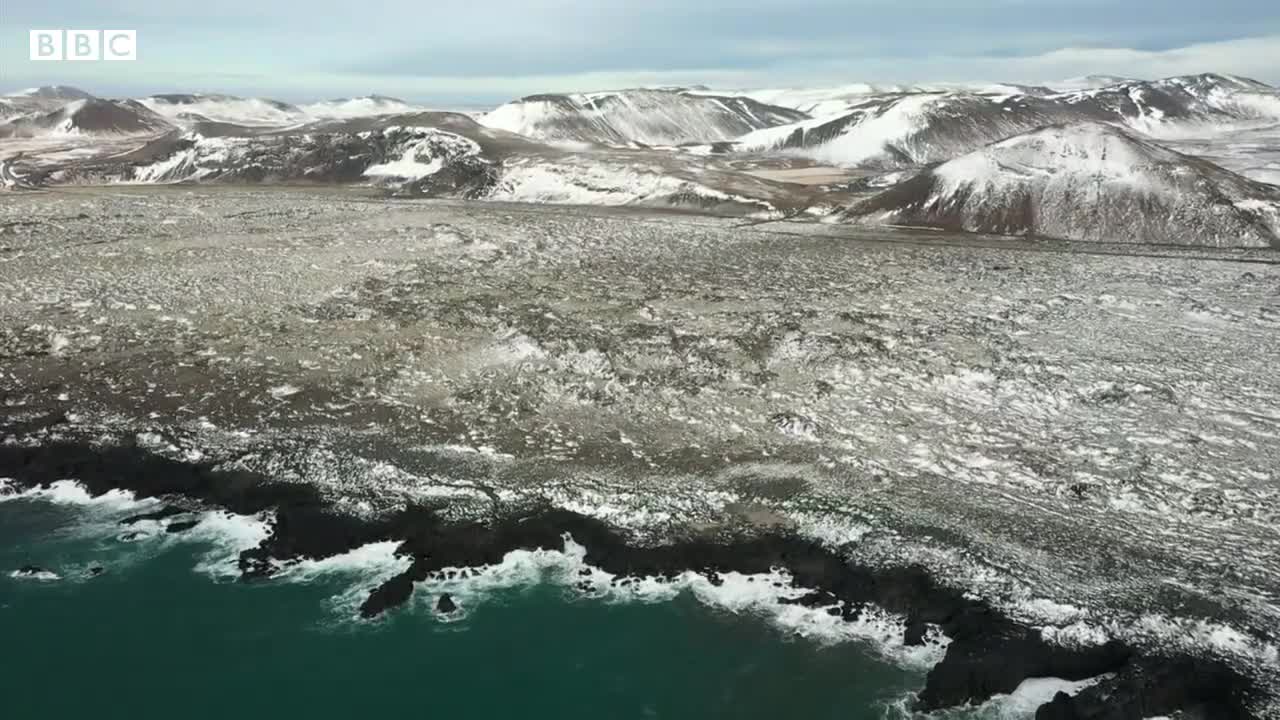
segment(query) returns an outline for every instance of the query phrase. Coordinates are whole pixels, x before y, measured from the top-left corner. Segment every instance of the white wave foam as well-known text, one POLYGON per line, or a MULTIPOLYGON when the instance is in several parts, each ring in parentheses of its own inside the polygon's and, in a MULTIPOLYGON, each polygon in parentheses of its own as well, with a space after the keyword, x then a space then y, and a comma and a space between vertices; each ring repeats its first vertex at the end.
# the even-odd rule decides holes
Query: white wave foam
POLYGON ((699 573, 686 571, 673 578, 651 577, 637 578, 619 577, 585 563, 586 549, 566 536, 563 550, 518 550, 507 553, 499 564, 475 568, 450 567, 434 573, 415 588, 415 603, 433 606, 441 594, 448 593, 461 609, 449 617, 450 621, 465 616, 468 609, 482 603, 496 592, 543 583, 576 589, 584 595, 606 602, 665 602, 687 592, 705 605, 736 614, 760 616, 782 631, 824 645, 858 640, 869 644, 888 660, 910 667, 928 668, 942 659, 948 640, 936 629, 930 630, 922 647, 904 646, 905 620, 880 610, 865 609, 857 620, 845 621, 827 607, 811 608, 785 602, 804 596, 810 591, 793 586, 790 574, 780 568, 768 573, 749 575, 733 572, 720 574, 718 583, 699 573))
POLYGON ((41 570, 33 572, 25 572, 21 570, 14 570, 9 575, 11 578, 23 580, 31 580, 45 582, 49 582, 61 580, 61 576, 54 572, 46 570, 41 570))
POLYGON ((1020 720, 1033 717, 1039 707, 1052 701, 1059 691, 1073 696, 1102 680, 1105 675, 1080 681, 1070 681, 1058 678, 1031 678, 1024 680, 1011 694, 995 696, 978 708, 975 717, 984 720, 1020 720))
POLYGON ((339 555, 317 560, 306 560, 280 565, 272 579, 290 582, 307 583, 340 581, 346 583, 346 588, 327 601, 339 621, 338 625, 344 625, 357 615, 357 609, 367 597, 370 590, 394 576, 407 570, 413 561, 410 557, 398 557, 395 552, 401 543, 397 541, 385 541, 365 545, 339 555))
MULTIPOLYGON (((929 716, 940 720, 1030 720, 1041 706, 1052 701, 1059 691, 1073 696, 1108 677, 1104 675, 1080 681, 1072 681, 1051 677, 1025 679, 1012 693, 993 696, 981 705, 940 710, 929 716)), ((898 718, 902 720, 913 720, 922 717, 912 709, 916 695, 909 693, 895 699, 888 704, 886 717, 898 718)))
POLYGON ((166 536, 176 542, 201 542, 212 546, 202 556, 194 569, 216 580, 228 580, 239 578, 238 560, 241 552, 257 546, 270 535, 270 516, 265 513, 253 516, 236 514, 225 511, 211 511, 203 514, 197 525, 184 533, 166 536))
POLYGON ((128 511, 156 503, 153 499, 139 499, 129 490, 114 489, 94 497, 82 483, 72 480, 62 480, 51 483, 48 487, 34 487, 18 492, 14 491, 15 483, 11 480, 0 486, 0 502, 19 499, 42 500, 55 504, 93 507, 115 511, 128 511))
POLYGON ((345 553, 318 560, 304 560, 284 566, 272 577, 279 579, 286 579, 301 582, 309 582, 325 577, 349 575, 357 575, 368 577, 372 575, 391 576, 407 570, 412 562, 412 558, 396 556, 395 551, 402 544, 398 541, 385 541, 365 545, 345 553))

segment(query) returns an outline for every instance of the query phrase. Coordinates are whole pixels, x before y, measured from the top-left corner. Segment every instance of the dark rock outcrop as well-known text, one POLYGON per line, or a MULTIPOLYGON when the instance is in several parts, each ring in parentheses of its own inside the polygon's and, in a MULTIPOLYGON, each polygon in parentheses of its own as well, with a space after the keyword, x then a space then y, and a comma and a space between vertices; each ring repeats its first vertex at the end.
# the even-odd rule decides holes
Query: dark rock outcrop
POLYGON ((1117 671, 1125 666, 1132 657, 1132 650, 1114 641, 1095 647, 1069 648, 1045 642, 1038 631, 1015 624, 985 609, 974 607, 944 623, 944 629, 952 639, 943 660, 931 670, 918 702, 919 709, 929 711, 983 701, 995 695, 1012 693, 1027 678, 1052 677, 1078 681, 1117 671))
POLYGON ((26 487, 45 486, 67 478, 75 478, 94 496, 116 489, 128 490, 140 498, 180 495, 221 507, 240 514, 253 514, 270 508, 317 507, 323 504, 315 487, 299 483, 279 483, 247 471, 216 469, 214 463, 185 463, 159 456, 127 441, 117 446, 97 447, 87 443, 55 442, 34 446, 0 445, 0 474, 15 477, 26 487))
POLYGON ((176 515, 180 515, 189 512, 183 508, 171 505, 168 505, 160 509, 152 512, 136 514, 125 518, 120 521, 120 525, 131 525, 145 521, 153 521, 163 520, 176 515))
POLYGON ((1145 659, 1129 665, 1115 677, 1088 688, 1074 696, 1059 692, 1052 701, 1038 708, 1035 720, 1123 720, 1170 715, 1180 711, 1190 717, 1219 718, 1239 718, 1250 717, 1246 704, 1252 690, 1230 669, 1212 661, 1184 660, 1161 661, 1145 659))

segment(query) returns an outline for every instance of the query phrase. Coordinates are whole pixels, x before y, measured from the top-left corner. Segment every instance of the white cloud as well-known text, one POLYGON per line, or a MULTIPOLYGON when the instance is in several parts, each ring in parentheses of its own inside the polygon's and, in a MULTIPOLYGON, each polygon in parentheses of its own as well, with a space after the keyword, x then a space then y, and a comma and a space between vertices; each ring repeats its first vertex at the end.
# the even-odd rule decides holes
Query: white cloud
POLYGON ((915 58, 875 58, 836 62, 804 63, 749 70, 702 68, 645 72, 597 72, 526 76, 436 77, 390 76, 344 77, 343 82, 405 88, 402 93, 428 96, 432 94, 512 97, 539 92, 558 92, 640 86, 702 84, 722 88, 781 86, 811 86, 865 81, 874 82, 974 81, 1043 83, 1091 74, 1111 74, 1152 79, 1177 75, 1213 72, 1242 75, 1274 84, 1280 83, 1280 35, 1190 45, 1162 51, 1148 51, 1123 48, 1065 48, 1042 54, 1022 57, 926 56, 915 58))
POLYGON ((1238 74, 1280 85, 1280 35, 1268 35, 1154 51, 1119 48, 1064 48, 1036 55, 999 57, 947 54, 826 61, 804 60, 751 69, 704 67, 671 70, 583 72, 527 75, 488 75, 362 74, 289 70, 284 84, 280 72, 243 63, 237 67, 222 65, 216 74, 195 63, 130 67, 127 87, 109 64, 60 64, 57 77, 46 76, 47 64, 29 63, 28 73, 16 72, 9 82, 28 85, 55 82, 83 85, 90 90, 125 93, 195 89, 266 95, 298 100, 378 92, 426 102, 438 97, 449 102, 472 99, 490 103, 538 92, 558 92, 640 86, 701 84, 722 88, 834 85, 853 82, 890 82, 969 81, 1043 83, 1090 74, 1111 74, 1147 78, 1207 72, 1238 74))

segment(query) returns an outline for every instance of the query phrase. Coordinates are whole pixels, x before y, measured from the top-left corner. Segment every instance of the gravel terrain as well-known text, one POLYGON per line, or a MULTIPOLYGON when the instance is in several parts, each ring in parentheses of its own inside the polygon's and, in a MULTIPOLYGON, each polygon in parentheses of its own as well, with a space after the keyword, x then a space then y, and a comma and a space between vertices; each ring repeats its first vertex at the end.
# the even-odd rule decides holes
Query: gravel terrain
MULTIPOLYGON (((0 391, 9 426, 65 412, 54 432, 132 440, 166 456, 224 462, 319 487, 352 513, 377 514, 424 497, 451 497, 453 512, 482 514, 535 496, 655 539, 723 525, 792 526, 869 562, 915 562, 1028 621, 1082 638, 1099 633, 1166 645, 1196 645, 1274 675, 1280 610, 1280 379, 1273 370, 1280 342, 1280 258, 1273 253, 1039 243, 931 232, 737 220, 614 209, 387 200, 360 190, 118 187, 7 194, 0 202, 0 391)), ((9 443, 36 442, 18 431, 9 443)))

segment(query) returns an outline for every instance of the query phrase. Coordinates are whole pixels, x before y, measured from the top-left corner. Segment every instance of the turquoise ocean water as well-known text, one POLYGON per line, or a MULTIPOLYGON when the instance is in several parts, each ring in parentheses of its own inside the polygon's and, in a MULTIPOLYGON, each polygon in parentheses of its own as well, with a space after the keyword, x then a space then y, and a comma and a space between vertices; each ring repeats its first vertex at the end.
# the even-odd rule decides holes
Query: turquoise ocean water
POLYGON ((563 586, 525 582, 468 599, 461 619, 446 622, 431 612, 429 599, 374 623, 354 620, 354 607, 371 583, 357 572, 315 573, 307 578, 246 584, 218 574, 235 555, 224 546, 226 532, 122 541, 118 511, 13 498, 0 504, 0 634, 6 649, 0 684, 6 718, 169 718, 328 717, 576 718, 897 718, 894 704, 923 683, 923 672, 887 662, 858 641, 827 645, 783 633, 764 618, 709 607, 686 593, 664 602, 610 602, 576 596, 563 586), (29 563, 46 567, 64 576, 55 582, 10 577, 10 571, 29 563), (97 564, 104 570, 94 578, 87 571, 97 564))

